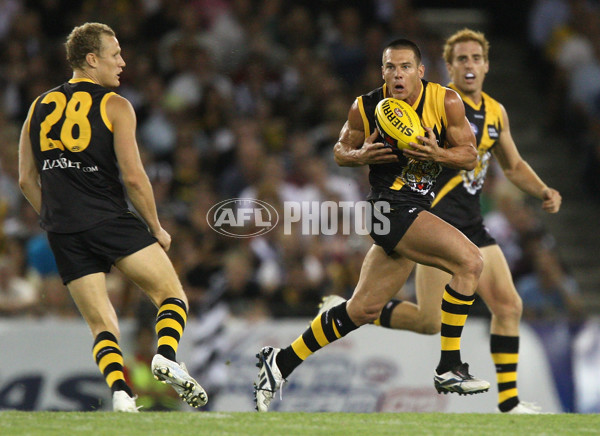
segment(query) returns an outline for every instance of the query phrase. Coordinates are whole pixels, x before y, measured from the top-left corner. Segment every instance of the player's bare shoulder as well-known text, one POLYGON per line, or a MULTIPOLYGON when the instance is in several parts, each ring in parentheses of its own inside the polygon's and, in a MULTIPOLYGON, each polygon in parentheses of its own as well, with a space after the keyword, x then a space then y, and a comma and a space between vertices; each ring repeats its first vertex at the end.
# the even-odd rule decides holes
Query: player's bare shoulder
MULTIPOLYGON (((464 102, 460 96, 455 90, 446 87, 446 92, 444 98, 444 107, 448 124, 448 128, 468 129, 470 135, 473 135, 471 129, 466 117, 464 102)), ((473 136, 471 141, 474 144, 475 137, 473 136)))
POLYGON ((462 99, 458 93, 454 90, 450 88, 445 88, 446 92, 444 98, 444 102, 447 113, 449 109, 453 112, 458 111, 464 115, 465 112, 464 107, 464 103, 462 99))
POLYGON ((124 97, 116 93, 111 93, 107 100, 107 110, 112 111, 127 110, 132 109, 131 103, 124 97))
POLYGON ((131 103, 125 98, 115 93, 109 96, 106 103, 106 111, 108 119, 113 125, 117 125, 123 121, 135 123, 135 112, 131 103))
POLYGON ((348 114, 348 119, 347 123, 349 128, 353 130, 361 130, 364 134, 364 125, 363 120, 359 106, 359 100, 355 99, 350 107, 348 114))
POLYGON ((348 112, 348 118, 346 122, 343 126, 340 135, 339 142, 352 149, 360 148, 363 143, 366 136, 367 136, 364 131, 364 123, 359 106, 358 99, 355 99, 348 112))

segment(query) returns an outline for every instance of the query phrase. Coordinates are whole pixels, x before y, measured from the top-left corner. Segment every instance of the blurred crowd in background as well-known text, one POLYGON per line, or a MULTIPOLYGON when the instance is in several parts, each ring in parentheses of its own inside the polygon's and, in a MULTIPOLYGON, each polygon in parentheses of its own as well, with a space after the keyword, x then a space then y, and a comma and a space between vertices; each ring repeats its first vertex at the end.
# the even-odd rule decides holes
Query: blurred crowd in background
MULTIPOLYGON (((161 220, 174 239, 169 254, 188 294, 191 312, 200 317, 216 303, 227 303, 231 315, 253 319, 269 317, 308 317, 315 314, 321 297, 333 293, 349 298, 358 279, 363 257, 372 242, 369 236, 284 235, 281 226, 260 237, 247 239, 226 238, 209 228, 206 212, 220 200, 238 197, 262 199, 280 210, 284 201, 364 200, 368 191, 367 168, 337 168, 331 152, 354 98, 382 85, 380 55, 385 44, 397 36, 412 39, 422 48, 427 80, 444 83, 448 80, 440 52, 446 33, 434 31, 420 24, 417 3, 404 0, 340 1, 225 0, 37 1, 0 0, 0 316, 77 317, 77 311, 59 277, 38 217, 18 189, 17 147, 20 130, 30 104, 39 94, 69 79, 71 72, 65 60, 63 41, 72 28, 89 20, 106 23, 116 31, 126 64, 118 92, 130 100, 137 113, 139 146, 153 187, 161 220)), ((566 100, 580 113, 579 141, 570 143, 586 155, 589 198, 600 198, 600 15, 596 1, 541 0, 530 4, 529 48, 542 68, 549 110, 548 125, 560 130, 566 100)), ((539 206, 507 184, 498 168, 491 168, 482 198, 487 224, 503 248, 525 305, 524 319, 580 317, 583 311, 577 284, 560 258, 554 239, 541 225, 539 206)), ((112 298, 121 317, 138 318, 142 327, 153 321, 154 311, 135 287, 114 270, 108 277, 112 298)), ((410 283, 398 292, 401 299, 414 298, 410 283)), ((487 315, 482 305, 477 314, 487 315)))
POLYGON ((531 10, 528 29, 530 46, 544 74, 539 74, 541 88, 547 93, 547 126, 566 135, 575 153, 582 155, 583 171, 582 188, 590 195, 590 200, 600 203, 600 15, 600 3, 596 0, 537 0, 531 10))

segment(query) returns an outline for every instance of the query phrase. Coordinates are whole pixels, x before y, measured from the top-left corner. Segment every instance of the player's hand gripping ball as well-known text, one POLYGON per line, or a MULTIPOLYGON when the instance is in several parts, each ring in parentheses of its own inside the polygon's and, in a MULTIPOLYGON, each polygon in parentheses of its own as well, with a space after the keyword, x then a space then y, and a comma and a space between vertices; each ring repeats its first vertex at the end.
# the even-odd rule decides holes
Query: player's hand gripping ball
POLYGON ((425 136, 425 131, 421 124, 420 118, 413 108, 405 101, 392 98, 385 98, 379 102, 375 110, 375 123, 380 135, 385 143, 391 146, 400 149, 409 148, 409 142, 419 143, 416 136, 425 136))

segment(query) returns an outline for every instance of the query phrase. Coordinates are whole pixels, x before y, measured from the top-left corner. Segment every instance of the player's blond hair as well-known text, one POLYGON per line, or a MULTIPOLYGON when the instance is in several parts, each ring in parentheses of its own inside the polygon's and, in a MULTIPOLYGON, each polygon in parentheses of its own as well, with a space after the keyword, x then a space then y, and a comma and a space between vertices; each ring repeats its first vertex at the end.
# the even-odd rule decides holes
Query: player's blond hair
POLYGON ((484 59, 487 63, 488 59, 490 45, 484 34, 481 32, 472 30, 468 28, 461 29, 449 37, 444 44, 443 53, 443 57, 446 63, 451 64, 453 60, 453 49, 456 44, 462 42, 474 41, 478 43, 482 46, 484 59))
POLYGON ((105 24, 92 22, 89 22, 74 28, 67 38, 65 45, 67 56, 67 60, 70 66, 74 69, 81 69, 85 64, 85 60, 88 53, 100 54, 102 47, 102 34, 114 37, 115 33, 112 28, 105 24))

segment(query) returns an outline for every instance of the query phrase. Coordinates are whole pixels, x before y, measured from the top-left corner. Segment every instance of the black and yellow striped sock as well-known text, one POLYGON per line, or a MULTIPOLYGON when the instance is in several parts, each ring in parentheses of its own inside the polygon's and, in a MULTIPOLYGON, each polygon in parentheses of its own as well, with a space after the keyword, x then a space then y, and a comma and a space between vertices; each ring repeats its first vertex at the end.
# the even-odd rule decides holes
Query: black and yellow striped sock
POLYGON ((496 370, 498 387, 498 408, 503 412, 507 412, 519 404, 517 385, 517 369, 519 354, 519 336, 505 336, 492 334, 490 340, 490 349, 496 370))
POLYGON ((158 347, 157 352, 169 360, 176 361, 176 356, 178 345, 183 333, 187 319, 187 310, 186 305, 181 299, 175 298, 166 298, 158 309, 155 328, 158 339, 158 347))
POLYGON ((438 374, 442 374, 452 369, 461 363, 460 347, 460 342, 462 331, 466 321, 470 307, 473 303, 475 296, 466 296, 459 293, 454 290, 447 284, 443 295, 441 319, 441 356, 440 361, 436 370, 438 374))
POLYGON ((400 304, 403 300, 392 299, 384 306, 378 319, 373 322, 374 325, 390 328, 392 328, 391 325, 392 313, 396 306, 400 304))
POLYGON ((96 336, 92 351, 93 357, 100 370, 104 377, 107 384, 113 393, 120 390, 126 391, 129 396, 134 397, 130 388, 126 383, 123 370, 124 364, 122 353, 115 336, 111 333, 107 331, 103 331, 96 336))
POLYGON ((308 329, 289 346, 281 350, 277 356, 277 365, 282 374, 283 378, 287 378, 291 372, 305 360, 309 356, 323 347, 346 335, 357 328, 348 315, 346 308, 346 302, 343 303, 330 309, 317 316, 312 322, 308 329))

